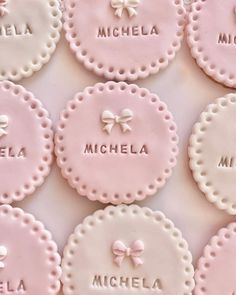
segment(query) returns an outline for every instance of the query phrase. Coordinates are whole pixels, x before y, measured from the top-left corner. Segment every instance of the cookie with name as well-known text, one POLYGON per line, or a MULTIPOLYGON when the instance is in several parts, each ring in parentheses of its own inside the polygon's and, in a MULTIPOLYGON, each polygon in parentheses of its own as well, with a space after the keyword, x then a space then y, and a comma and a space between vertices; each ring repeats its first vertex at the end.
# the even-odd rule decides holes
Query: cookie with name
POLYGON ((196 60, 198 64, 205 72, 208 75, 218 82, 230 87, 236 88, 236 70, 233 62, 236 58, 236 35, 235 31, 236 17, 236 6, 234 0, 230 0, 226 1, 222 0, 195 0, 193 2, 189 16, 189 23, 187 28, 188 36, 188 42, 193 56, 196 60))
POLYGON ((236 223, 230 223, 226 228, 222 228, 211 240, 204 250, 203 254, 198 263, 195 275, 196 286, 194 292, 195 295, 223 295, 221 294, 230 295, 235 295, 236 293, 235 275, 236 267, 236 223))
POLYGON ((209 105, 201 115, 198 123, 196 123, 193 129, 193 133, 190 139, 189 156, 190 154, 190 166, 193 172, 193 175, 200 189, 206 196, 209 201, 217 205, 221 209, 225 210, 230 214, 236 214, 236 190, 235 183, 236 161, 236 144, 235 140, 236 130, 235 118, 236 112, 236 94, 229 94, 224 97, 218 99, 213 103, 209 105))
POLYGON ((184 0, 93 0, 88 2, 87 0, 64 0, 65 8, 64 18, 65 22, 64 27, 66 31, 66 37, 70 44, 71 49, 75 53, 78 60, 84 64, 86 68, 111 80, 133 80, 146 77, 157 72, 166 67, 175 56, 180 47, 184 31, 185 17, 184 0))
POLYGON ((171 115, 166 106, 155 94, 151 94, 148 90, 139 88, 135 85, 129 85, 123 82, 118 83, 109 82, 104 84, 100 83, 86 89, 81 93, 76 94, 73 100, 69 102, 66 108, 61 114, 57 129, 55 138, 57 162, 61 169, 63 175, 81 196, 86 196, 91 200, 98 200, 104 203, 130 203, 136 200, 142 200, 147 196, 152 195, 165 184, 167 179, 171 174, 176 161, 178 137, 176 131, 176 126, 171 115))
POLYGON ((61 22, 61 13, 59 4, 59 0, 0 0, 0 76, 0 80, 6 79, 16 81, 22 78, 31 76, 36 71, 40 70, 43 65, 48 62, 55 49, 60 36, 61 22))
POLYGON ((33 193, 37 187, 43 183, 45 178, 49 173, 52 160, 53 144, 53 140, 52 123, 48 116, 48 112, 43 108, 41 102, 35 99, 33 95, 22 87, 14 84, 11 82, 5 81, 0 83, 0 176, 1 180, 0 193, 0 203, 9 203, 21 200, 25 197, 33 193))
POLYGON ((62 262, 62 278, 64 295, 77 295, 84 294, 91 295, 104 294, 125 295, 130 293, 167 295, 178 294, 183 294, 190 295, 194 286, 192 258, 187 245, 180 232, 161 212, 154 212, 150 209, 146 208, 141 208, 135 205, 129 206, 121 205, 116 207, 110 206, 103 210, 97 211, 94 215, 87 217, 81 225, 77 226, 74 232, 70 237, 64 251, 64 256, 62 262))
POLYGON ((0 225, 1 229, 0 246, 0 294, 25 295, 31 294, 38 295, 44 294, 47 295, 57 294, 60 288, 60 279, 61 274, 60 261, 60 257, 57 251, 57 247, 50 234, 44 227, 42 223, 38 221, 30 214, 26 214, 23 210, 6 205, 2 205, 0 208, 0 225))

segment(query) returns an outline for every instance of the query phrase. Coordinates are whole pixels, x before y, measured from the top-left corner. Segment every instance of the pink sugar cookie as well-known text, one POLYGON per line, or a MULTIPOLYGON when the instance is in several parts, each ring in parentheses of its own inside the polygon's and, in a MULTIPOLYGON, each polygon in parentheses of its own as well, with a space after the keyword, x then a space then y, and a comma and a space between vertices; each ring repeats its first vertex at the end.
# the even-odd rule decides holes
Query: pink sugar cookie
POLYGON ((105 76, 107 79, 126 80, 134 80, 140 78, 144 78, 151 74, 157 73, 161 69, 166 67, 170 61, 174 58, 177 51, 180 47, 183 34, 185 19, 185 12, 183 0, 89 0, 64 0, 65 6, 65 11, 64 15, 65 23, 66 37, 70 44, 71 49, 75 52, 77 59, 83 63, 88 70, 93 70, 96 74, 105 76))
POLYGON ((100 84, 87 88, 84 92, 76 94, 74 99, 68 103, 67 108, 61 113, 60 122, 58 123, 55 141, 56 145, 57 162, 61 169, 64 177, 69 181, 70 185, 76 189, 80 195, 86 196, 91 200, 98 200, 104 203, 130 203, 136 200, 141 200, 154 193, 165 184, 167 178, 171 175, 172 169, 176 163, 178 137, 176 133, 176 126, 172 118, 172 114, 168 111, 166 106, 156 95, 136 86, 123 83, 109 82, 105 84, 100 84))
POLYGON ((0 226, 1 230, 0 241, 0 294, 24 295, 56 295, 60 288, 60 283, 59 279, 61 274, 60 261, 60 257, 58 253, 56 244, 52 241, 51 234, 46 230, 41 222, 35 220, 32 215, 24 213, 21 209, 15 208, 14 209, 8 205, 2 205, 0 208, 0 226))
POLYGON ((33 193, 38 186, 42 184, 45 178, 48 174, 50 170, 50 165, 52 161, 53 141, 53 135, 51 127, 52 123, 48 117, 48 112, 44 109, 39 101, 35 99, 31 93, 26 91, 23 87, 15 85, 10 81, 0 82, 0 176, 1 180, 0 191, 0 203, 9 203, 21 200, 26 196, 33 193))
POLYGON ((121 205, 116 207, 110 206, 103 210, 97 211, 94 215, 87 217, 81 225, 77 226, 74 232, 70 237, 64 252, 64 256, 62 262, 62 278, 64 295, 97 295, 101 294, 106 295, 126 295, 130 294, 149 295, 190 295, 194 285, 194 270, 192 264, 192 258, 187 244, 179 230, 175 228, 174 224, 169 220, 160 212, 154 212, 147 208, 141 208, 135 205, 129 206, 121 205))
POLYGON ((188 42, 190 46, 193 57, 195 58, 199 66, 210 76, 218 82, 226 85, 227 86, 236 88, 236 69, 234 63, 236 59, 236 35, 235 31, 236 27, 236 5, 234 0, 195 0, 192 6, 191 12, 189 16, 189 23, 187 28, 188 34, 188 42))
POLYGON ((203 256, 199 259, 198 265, 195 276, 196 286, 194 294, 197 295, 236 295, 236 289, 235 277, 236 267, 236 223, 231 223, 228 227, 220 230, 217 235, 212 238, 209 244, 205 247, 203 256))

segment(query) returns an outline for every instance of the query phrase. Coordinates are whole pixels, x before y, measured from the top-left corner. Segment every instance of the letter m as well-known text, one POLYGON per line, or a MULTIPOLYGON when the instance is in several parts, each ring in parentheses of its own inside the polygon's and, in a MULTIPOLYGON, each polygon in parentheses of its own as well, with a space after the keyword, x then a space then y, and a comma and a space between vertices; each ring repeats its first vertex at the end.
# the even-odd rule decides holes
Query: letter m
POLYGON ((223 33, 220 33, 219 35, 218 44, 227 44, 228 42, 227 35, 223 33))
POLYGON ((95 287, 102 287, 102 280, 100 275, 95 275, 93 281, 92 286, 95 287))
POLYGON ((97 37, 99 38, 100 37, 104 37, 105 39, 106 35, 106 32, 104 27, 99 27, 98 33, 97 37))
POLYGON ((231 162, 228 157, 221 157, 220 161, 218 165, 218 167, 229 167, 231 162))

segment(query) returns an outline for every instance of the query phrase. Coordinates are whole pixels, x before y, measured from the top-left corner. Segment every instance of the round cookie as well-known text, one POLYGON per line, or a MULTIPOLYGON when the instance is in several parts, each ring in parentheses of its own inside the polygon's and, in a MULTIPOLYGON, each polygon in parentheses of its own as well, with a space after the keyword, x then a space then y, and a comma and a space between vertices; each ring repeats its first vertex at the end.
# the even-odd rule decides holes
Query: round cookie
POLYGON ((225 294, 232 295, 236 294, 235 279, 234 275, 236 270, 236 250, 235 252, 236 244, 236 223, 231 223, 228 227, 220 230, 217 235, 212 238, 209 244, 205 247, 203 255, 199 260, 197 269, 195 275, 196 287, 194 291, 194 295, 220 295, 225 294))
POLYGON ((59 0, 24 0, 23 5, 21 0, 0 0, 0 7, 0 80, 6 79, 16 81, 24 77, 29 77, 36 71, 40 70, 43 65, 48 62, 55 49, 60 36, 61 22, 61 14, 59 0))
POLYGON ((135 85, 130 85, 123 83, 108 82, 104 84, 98 84, 85 90, 81 93, 76 94, 74 99, 68 103, 67 107, 61 114, 57 129, 55 138, 57 162, 61 169, 64 177, 69 181, 70 185, 76 189, 80 195, 86 196, 92 200, 98 200, 105 203, 130 203, 136 200, 141 200, 154 193, 165 184, 166 180, 171 174, 176 162, 177 147, 178 137, 176 133, 176 126, 166 106, 155 94, 151 94, 148 90, 139 88, 135 85))
POLYGON ((193 175, 199 187, 205 194, 209 201, 215 203, 220 209, 224 209, 230 214, 236 214, 236 193, 235 182, 236 160, 235 156, 236 146, 235 138, 236 130, 235 120, 236 110, 236 94, 229 94, 224 97, 217 99, 215 103, 210 104, 202 114, 201 114, 199 122, 194 126, 192 135, 190 139, 189 155, 190 157, 190 166, 193 172, 193 175))
POLYGON ((188 37, 188 42, 193 56, 196 60, 199 66, 204 70, 206 74, 210 76, 218 82, 226 85, 227 86, 236 88, 236 69, 234 65, 234 61, 236 58, 236 42, 235 25, 236 15, 235 0, 230 0, 226 1, 222 0, 195 0, 192 5, 190 14, 189 15, 189 23, 187 27, 188 37))
POLYGON ((52 125, 51 121, 48 117, 48 112, 44 109, 39 101, 35 99, 33 95, 22 87, 7 81, 0 83, 0 176, 1 180, 0 193, 0 203, 9 203, 21 200, 26 196, 33 193, 38 186, 42 184, 45 178, 49 173, 52 160, 53 144, 53 138, 52 125))
POLYGON ((2 205, 0 208, 0 226, 1 230, 0 243, 0 277, 1 275, 0 289, 2 294, 8 294, 51 295, 57 294, 60 288, 60 283, 59 279, 61 275, 60 261, 60 257, 58 253, 56 244, 52 241, 51 234, 46 230, 41 222, 35 220, 35 219, 32 215, 24 213, 21 209, 15 208, 14 209, 8 205, 2 205))
POLYGON ((89 1, 86 0, 64 0, 65 6, 65 13, 64 13, 66 36, 72 50, 76 55, 77 59, 84 64, 86 68, 95 72, 96 74, 104 76, 110 80, 134 80, 140 78, 144 78, 151 74, 157 73, 161 69, 166 67, 170 61, 174 58, 177 51, 180 47, 184 32, 185 16, 185 12, 183 0, 95 0, 89 1))
POLYGON ((193 267, 191 263, 192 259, 186 242, 182 237, 180 231, 175 228, 172 222, 165 217, 161 212, 154 212, 147 208, 141 208, 135 205, 130 206, 123 205, 116 207, 110 206, 103 210, 98 211, 93 215, 86 218, 82 224, 78 226, 70 237, 64 252, 64 256, 62 262, 62 278, 64 295, 78 295, 83 294, 92 295, 103 294, 124 295, 133 293, 144 294, 163 294, 167 295, 178 294, 190 295, 194 285, 193 277, 194 273, 193 267))

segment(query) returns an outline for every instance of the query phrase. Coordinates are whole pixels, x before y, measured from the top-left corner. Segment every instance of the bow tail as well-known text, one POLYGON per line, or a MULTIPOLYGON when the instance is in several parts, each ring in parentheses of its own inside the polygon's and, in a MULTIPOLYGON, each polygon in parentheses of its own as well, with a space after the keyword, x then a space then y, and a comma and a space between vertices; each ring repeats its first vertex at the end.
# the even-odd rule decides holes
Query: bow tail
POLYGON ((143 262, 141 258, 132 256, 132 260, 135 267, 136 267, 143 264, 143 262))
POLYGON ((124 259, 124 258, 123 254, 122 256, 116 256, 114 259, 115 264, 120 267, 124 259))
POLYGON ((119 8, 117 8, 115 12, 115 15, 119 17, 120 19, 122 16, 123 12, 123 8, 121 7, 119 8))
POLYGON ((2 6, 1 8, 0 6, 0 16, 3 16, 8 13, 8 9, 7 8, 2 6))
POLYGON ((131 7, 127 7, 128 13, 130 18, 137 15, 138 14, 135 8, 131 7))
POLYGON ((124 133, 128 131, 131 131, 131 127, 126 123, 122 123, 121 126, 122 130, 124 133))
POLYGON ((104 126, 103 130, 107 132, 109 134, 110 134, 114 125, 113 123, 108 123, 104 126))

